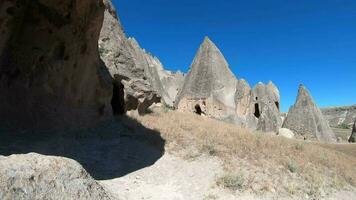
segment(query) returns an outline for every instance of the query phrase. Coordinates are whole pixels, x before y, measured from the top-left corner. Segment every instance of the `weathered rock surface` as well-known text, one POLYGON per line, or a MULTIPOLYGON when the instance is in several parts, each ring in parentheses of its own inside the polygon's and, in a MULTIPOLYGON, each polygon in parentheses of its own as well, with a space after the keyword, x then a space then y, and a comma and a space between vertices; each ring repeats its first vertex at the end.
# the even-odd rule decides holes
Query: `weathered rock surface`
POLYGON ((352 127, 353 123, 356 119, 356 105, 352 105, 354 106, 334 107, 326 108, 322 108, 321 110, 325 118, 329 123, 330 126, 333 127, 352 127))
POLYGON ((14 155, 7 157, 0 156, 0 198, 5 200, 10 199, 26 200, 37 199, 49 199, 53 200, 68 199, 90 199, 94 200, 99 199, 103 199, 107 200, 112 199, 110 194, 109 194, 84 170, 80 164, 73 160, 59 157, 44 156, 32 153, 31 154, 21 155, 14 155))
POLYGON ((282 123, 279 110, 280 100, 279 92, 276 86, 271 82, 266 85, 260 83, 252 90, 247 82, 243 79, 237 80, 230 70, 227 62, 221 52, 211 40, 207 36, 199 49, 193 62, 190 70, 186 77, 182 88, 178 94, 175 104, 175 107, 184 112, 192 112, 206 115, 210 117, 222 120, 242 126, 267 132, 277 132, 282 123))
POLYGON ((70 126, 86 126, 111 115, 110 103, 112 88, 110 77, 99 57, 97 42, 102 24, 104 7, 101 1, 95 0, 61 0, 47 1, 43 0, 29 1, 7 1, 0 1, 0 96, 0 120, 1 126, 32 128, 48 128, 70 126))
POLYGON ((278 131, 277 135, 287 138, 292 139, 294 138, 294 134, 291 130, 284 128, 280 128, 278 131))
POLYGON ((208 116, 219 119, 223 119, 235 114, 235 95, 237 80, 230 70, 227 62, 221 52, 211 40, 206 37, 201 45, 191 66, 190 70, 186 76, 184 83, 176 99, 175 107, 182 111, 195 112, 199 109, 208 116))
POLYGON ((252 123, 250 122, 254 120, 248 121, 251 123, 246 126, 250 127, 254 127, 255 124, 257 129, 265 132, 277 132, 279 128, 280 128, 282 124, 282 120, 280 116, 280 112, 279 108, 280 102, 280 97, 279 92, 276 86, 270 81, 266 86, 262 83, 258 83, 254 88, 251 93, 250 102, 250 112, 249 114, 251 119, 253 114, 255 118, 256 123, 252 123))
POLYGON ((349 142, 352 143, 356 143, 356 120, 355 120, 352 131, 351 135, 349 139, 349 142))
POLYGON ((296 134, 302 135, 307 139, 316 139, 320 141, 327 142, 335 142, 336 140, 335 134, 333 132, 319 109, 314 102, 308 90, 302 85, 299 88, 298 95, 297 99, 294 105, 290 109, 286 118, 283 125, 283 128, 287 128, 291 130, 296 134))
MULTIPOLYGON (((137 41, 133 38, 128 38, 124 32, 111 0, 103 0, 106 8, 103 25, 100 35, 99 45, 99 49, 101 57, 105 63, 109 72, 114 79, 115 75, 119 75, 127 80, 132 80, 129 87, 125 82, 124 92, 128 94, 132 98, 125 98, 125 100, 131 100, 125 104, 132 104, 132 100, 135 101, 139 101, 146 98, 145 102, 150 102, 151 97, 157 95, 161 96, 163 102, 170 106, 173 106, 173 102, 177 93, 177 89, 180 85, 182 81, 180 76, 164 70, 162 65, 158 58, 153 56, 140 47, 137 41), (138 88, 138 92, 141 100, 133 98, 138 95, 132 95, 132 89, 127 91, 128 88, 138 88), (144 85, 144 88, 139 87, 144 85)), ((116 84, 121 84, 119 80, 115 80, 116 84)))

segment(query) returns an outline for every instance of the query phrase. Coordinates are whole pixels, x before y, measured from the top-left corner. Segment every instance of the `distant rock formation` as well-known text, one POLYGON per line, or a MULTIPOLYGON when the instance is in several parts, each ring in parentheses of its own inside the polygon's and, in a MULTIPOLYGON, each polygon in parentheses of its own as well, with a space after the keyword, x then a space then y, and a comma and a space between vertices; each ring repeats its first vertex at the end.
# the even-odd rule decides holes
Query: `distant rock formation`
POLYGON ((73 160, 58 157, 44 156, 32 153, 31 154, 21 155, 14 155, 7 157, 0 156, 0 199, 17 199, 21 200, 30 199, 50 199, 54 200, 67 199, 76 199, 80 200, 93 199, 101 199, 106 200, 113 199, 111 195, 106 192, 103 187, 98 184, 84 169, 80 164, 73 160))
POLYGON ((356 120, 355 120, 352 131, 351 135, 349 139, 349 142, 352 143, 356 143, 356 120))
POLYGON ((110 77, 99 57, 97 42, 103 19, 104 6, 99 0, 84 0, 41 1, 0 1, 0 96, 0 123, 2 127, 23 128, 49 128, 71 126, 77 127, 90 125, 94 122, 106 118, 111 115, 111 109, 110 102, 112 89, 110 77))
POLYGON ((322 108, 321 110, 326 120, 328 120, 330 126, 333 127, 347 127, 351 128, 353 124, 353 123, 356 119, 356 105, 352 105, 354 106, 333 107, 327 108, 322 108))
POLYGON ((200 47, 191 66, 190 70, 186 76, 184 83, 176 99, 175 107, 182 111, 189 112, 197 112, 197 110, 201 110, 205 115, 219 119, 223 119, 235 114, 235 97, 234 97, 237 81, 234 75, 230 70, 227 62, 221 52, 211 40, 207 37, 206 37, 200 47))
POLYGON ((290 109, 286 118, 283 125, 283 128, 287 128, 291 130, 295 133, 303 136, 308 139, 316 139, 320 141, 327 142, 335 142, 336 138, 333 132, 319 109, 314 102, 308 90, 302 85, 300 85, 297 99, 294 105, 290 109))
POLYGON ((177 97, 175 107, 184 112, 193 112, 206 115, 210 117, 247 127, 267 132, 277 132, 282 123, 279 111, 280 99, 279 92, 276 86, 271 82, 267 85, 260 83, 252 90, 247 82, 242 79, 238 81, 232 73, 227 62, 222 54, 215 44, 207 37, 201 45, 191 66, 191 68, 185 79, 184 83, 177 97))

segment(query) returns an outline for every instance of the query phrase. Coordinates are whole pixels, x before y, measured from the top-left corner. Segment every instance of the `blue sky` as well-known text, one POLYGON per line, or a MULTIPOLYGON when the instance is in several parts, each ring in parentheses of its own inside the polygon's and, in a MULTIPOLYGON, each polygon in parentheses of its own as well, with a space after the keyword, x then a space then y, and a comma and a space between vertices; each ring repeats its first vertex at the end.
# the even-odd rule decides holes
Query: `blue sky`
POLYGON ((252 86, 261 81, 267 83, 270 79, 278 86, 282 97, 281 101, 282 111, 287 111, 294 102, 297 94, 298 85, 303 82, 309 90, 320 107, 356 104, 356 0, 251 0, 247 1, 237 0, 214 1, 208 0, 114 0, 122 23, 128 36, 135 37, 142 47, 158 57, 167 69, 187 72, 198 48, 205 36, 209 36, 212 41, 220 48, 237 78, 245 78, 252 86))

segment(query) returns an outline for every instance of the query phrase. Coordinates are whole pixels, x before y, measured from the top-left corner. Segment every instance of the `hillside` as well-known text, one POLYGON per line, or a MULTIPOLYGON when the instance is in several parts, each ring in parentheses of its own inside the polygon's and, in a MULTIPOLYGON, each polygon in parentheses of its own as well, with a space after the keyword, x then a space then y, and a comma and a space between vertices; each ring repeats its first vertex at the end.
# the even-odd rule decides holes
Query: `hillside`
POLYGON ((160 188, 170 193, 178 199, 184 199, 192 195, 193 199, 233 199, 237 197, 243 197, 253 199, 258 199, 264 197, 272 198, 313 199, 326 199, 331 198, 335 195, 342 195, 337 198, 350 199, 351 195, 355 195, 356 177, 356 171, 355 167, 356 161, 356 145, 326 145, 282 138, 272 135, 254 132, 228 124, 192 114, 187 114, 174 111, 157 111, 145 116, 131 116, 148 128, 157 131, 166 142, 165 148, 166 152, 155 164, 148 168, 140 170, 121 178, 102 182, 109 188, 114 188, 118 184, 126 184, 129 189, 120 189, 116 193, 136 199, 149 196, 158 198, 164 196, 165 192, 158 194, 160 188), (154 174, 162 176, 168 179, 168 181, 154 176, 154 174), (152 191, 146 188, 153 186, 152 191))

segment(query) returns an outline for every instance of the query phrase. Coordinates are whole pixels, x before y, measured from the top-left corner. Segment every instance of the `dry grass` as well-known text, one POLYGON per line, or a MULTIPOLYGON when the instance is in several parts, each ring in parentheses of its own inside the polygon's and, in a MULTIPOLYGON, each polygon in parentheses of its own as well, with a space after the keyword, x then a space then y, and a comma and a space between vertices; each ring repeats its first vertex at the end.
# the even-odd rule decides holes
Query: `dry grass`
MULTIPOLYGON (((259 191, 277 191, 284 190, 291 194, 300 193, 308 193, 309 196, 316 196, 320 195, 321 191, 326 191, 330 189, 338 189, 350 186, 356 186, 356 154, 343 152, 343 146, 323 145, 301 141, 287 139, 271 135, 260 133, 253 133, 249 130, 240 128, 233 125, 192 114, 187 114, 176 111, 156 113, 135 118, 145 126, 152 129, 157 130, 166 141, 166 150, 172 152, 188 152, 187 158, 193 159, 203 153, 213 156, 219 157, 223 162, 227 172, 228 173, 235 171, 237 166, 250 168, 245 178, 247 183, 246 188, 250 188, 261 182, 270 182, 265 186, 262 185, 259 191), (268 174, 266 180, 255 177, 259 174, 268 174)), ((356 152, 356 145, 347 146, 347 152, 356 152)))

